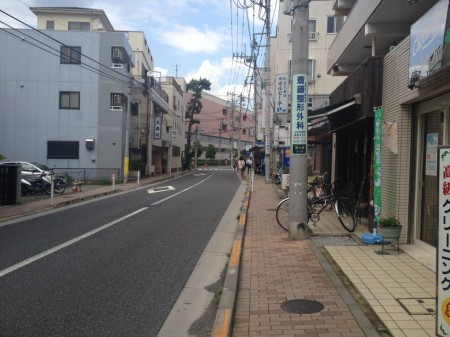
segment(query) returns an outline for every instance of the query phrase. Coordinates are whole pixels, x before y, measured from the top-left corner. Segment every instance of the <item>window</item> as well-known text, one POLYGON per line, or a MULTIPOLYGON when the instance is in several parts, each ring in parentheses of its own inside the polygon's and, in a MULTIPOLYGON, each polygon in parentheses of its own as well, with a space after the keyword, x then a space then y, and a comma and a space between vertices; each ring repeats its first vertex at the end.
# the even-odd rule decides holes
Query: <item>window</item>
POLYGON ((81 62, 81 47, 76 47, 62 46, 60 49, 60 63, 63 64, 80 64, 81 62))
POLYGON ((79 141, 48 141, 47 146, 47 159, 79 159, 79 141))
POLYGON ((54 30, 54 21, 48 20, 46 22, 46 29, 49 30, 54 30))
POLYGON ((316 20, 309 20, 309 38, 310 42, 311 40, 313 41, 317 40, 317 36, 318 34, 316 30, 316 20))
POLYGON ((59 108, 62 109, 80 109, 80 92, 60 92, 59 104, 59 108))
POLYGON ((115 62, 122 61, 122 48, 120 47, 112 47, 112 60, 115 62))
MULTIPOLYGON (((122 108, 127 106, 127 97, 121 93, 111 93, 110 100, 111 105, 110 109, 113 110, 122 110, 124 109, 122 108)), ((137 103, 135 108, 138 109, 137 103)))
POLYGON ((315 80, 315 60, 313 59, 309 59, 308 62, 308 81, 310 82, 315 80))
POLYGON ((327 33, 338 33, 342 27, 342 26, 344 22, 344 17, 340 16, 338 17, 332 16, 328 16, 327 19, 327 33))
POLYGON ((73 30, 86 31, 90 31, 90 23, 88 22, 69 22, 68 25, 68 30, 73 30))

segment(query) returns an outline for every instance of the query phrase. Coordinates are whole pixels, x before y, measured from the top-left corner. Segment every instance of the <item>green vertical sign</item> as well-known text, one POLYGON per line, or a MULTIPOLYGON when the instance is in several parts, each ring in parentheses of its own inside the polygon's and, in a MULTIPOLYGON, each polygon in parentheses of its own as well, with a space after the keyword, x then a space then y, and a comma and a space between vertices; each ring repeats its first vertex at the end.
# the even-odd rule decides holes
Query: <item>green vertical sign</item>
POLYGON ((381 165, 382 143, 382 107, 378 107, 374 109, 374 158, 373 165, 374 193, 373 203, 374 207, 374 228, 378 227, 378 224, 380 220, 381 208, 381 165))

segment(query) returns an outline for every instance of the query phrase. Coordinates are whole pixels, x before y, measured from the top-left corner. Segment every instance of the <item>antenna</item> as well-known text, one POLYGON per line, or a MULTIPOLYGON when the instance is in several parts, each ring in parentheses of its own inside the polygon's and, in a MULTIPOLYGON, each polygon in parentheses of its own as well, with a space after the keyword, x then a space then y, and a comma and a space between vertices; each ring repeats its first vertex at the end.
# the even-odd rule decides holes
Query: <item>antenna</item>
POLYGON ((178 67, 181 67, 181 65, 176 64, 174 65, 175 69, 175 77, 178 77, 178 67))

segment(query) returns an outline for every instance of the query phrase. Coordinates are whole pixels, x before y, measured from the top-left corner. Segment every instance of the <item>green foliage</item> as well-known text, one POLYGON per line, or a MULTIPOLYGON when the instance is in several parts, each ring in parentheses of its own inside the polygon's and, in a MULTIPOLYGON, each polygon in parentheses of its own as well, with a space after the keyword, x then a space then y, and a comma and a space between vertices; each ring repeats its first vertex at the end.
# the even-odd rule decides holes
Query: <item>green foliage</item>
POLYGON ((1 154, 0 155, 0 160, 6 159, 6 157, 1 154))
POLYGON ((192 145, 191 156, 194 157, 195 157, 195 151, 197 148, 197 158, 201 157, 204 151, 202 146, 201 145, 200 141, 196 140, 198 141, 194 141, 192 145))
POLYGON ((382 227, 393 227, 401 225, 399 219, 394 216, 390 216, 382 218, 381 217, 379 224, 382 227))
POLYGON ((200 78, 199 80, 193 79, 186 86, 187 90, 192 92, 192 96, 186 106, 186 118, 188 122, 188 126, 186 148, 186 161, 188 164, 191 162, 192 156, 191 146, 192 126, 195 124, 200 124, 199 120, 195 119, 195 115, 200 113, 203 107, 201 100, 202 98, 201 94, 203 90, 211 90, 211 83, 209 80, 200 78))
POLYGON ((206 158, 211 159, 215 159, 215 158, 217 151, 213 144, 209 144, 206 150, 206 155, 205 153, 206 158))

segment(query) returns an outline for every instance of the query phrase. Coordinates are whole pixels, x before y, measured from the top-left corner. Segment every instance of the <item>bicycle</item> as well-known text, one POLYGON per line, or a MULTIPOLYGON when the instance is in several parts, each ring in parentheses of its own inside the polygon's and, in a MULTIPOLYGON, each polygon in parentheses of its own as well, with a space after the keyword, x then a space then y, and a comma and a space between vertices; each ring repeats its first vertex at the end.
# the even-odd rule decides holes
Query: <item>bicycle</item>
MULTIPOLYGON (((331 194, 313 199, 308 199, 307 204, 307 216, 308 222, 313 222, 314 226, 320 219, 320 213, 329 206, 333 207, 342 226, 349 232, 354 232, 356 227, 351 198, 343 194, 336 194, 332 185, 323 184, 330 188, 331 194)), ((276 208, 276 216, 277 222, 281 228, 287 231, 289 224, 289 198, 282 199, 276 208)))

